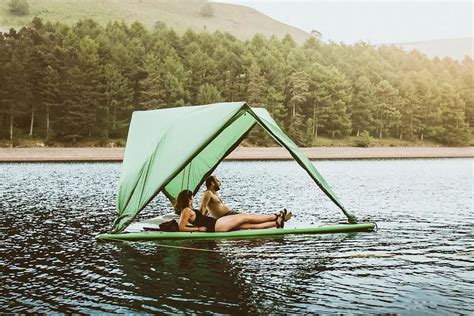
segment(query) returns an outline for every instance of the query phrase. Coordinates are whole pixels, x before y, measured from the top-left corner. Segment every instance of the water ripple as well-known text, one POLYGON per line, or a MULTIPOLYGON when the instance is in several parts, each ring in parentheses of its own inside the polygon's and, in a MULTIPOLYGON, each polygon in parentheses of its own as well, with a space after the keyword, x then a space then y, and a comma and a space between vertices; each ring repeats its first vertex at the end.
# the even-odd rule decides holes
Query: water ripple
MULTIPOLYGON (((473 186, 472 159, 377 161, 320 161, 315 163, 345 204, 362 219, 377 221, 379 228, 377 233, 271 237, 254 239, 226 240, 96 243, 93 236, 108 229, 113 219, 120 165, 112 163, 0 164, 0 213, 2 217, 0 228, 0 282, 2 286, 0 310, 15 313, 196 313, 295 314, 318 313, 378 313, 427 314, 474 313, 474 275, 473 186), (212 250, 214 252, 163 247, 162 245, 212 250)), ((343 215, 318 189, 295 162, 225 162, 216 171, 223 183, 222 196, 233 207, 255 213, 270 212, 286 206, 294 212, 296 221, 324 225, 345 222, 343 215)), ((161 194, 139 215, 140 220, 170 211, 169 204, 161 194)))

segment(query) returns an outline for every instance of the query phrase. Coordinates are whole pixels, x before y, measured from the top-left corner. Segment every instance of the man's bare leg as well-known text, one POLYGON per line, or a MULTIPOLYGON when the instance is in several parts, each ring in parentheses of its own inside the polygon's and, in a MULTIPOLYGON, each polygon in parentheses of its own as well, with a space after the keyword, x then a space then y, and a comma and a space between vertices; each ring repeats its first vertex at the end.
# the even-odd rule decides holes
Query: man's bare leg
MULTIPOLYGON (((245 222, 247 223, 254 224, 259 224, 269 222, 273 222, 277 219, 277 215, 274 214, 270 215, 264 215, 244 214, 240 214, 244 216, 245 216, 246 220, 245 222)), ((228 215, 231 216, 235 216, 233 215, 228 215)))
POLYGON ((215 226, 216 231, 231 231, 244 224, 260 224, 269 222, 273 225, 277 219, 277 215, 256 215, 240 214, 235 215, 230 215, 219 218, 216 223, 216 228, 215 226))
POLYGON ((277 227, 277 225, 275 221, 271 221, 273 222, 268 222, 257 224, 245 223, 236 228, 237 229, 263 229, 268 228, 277 227))

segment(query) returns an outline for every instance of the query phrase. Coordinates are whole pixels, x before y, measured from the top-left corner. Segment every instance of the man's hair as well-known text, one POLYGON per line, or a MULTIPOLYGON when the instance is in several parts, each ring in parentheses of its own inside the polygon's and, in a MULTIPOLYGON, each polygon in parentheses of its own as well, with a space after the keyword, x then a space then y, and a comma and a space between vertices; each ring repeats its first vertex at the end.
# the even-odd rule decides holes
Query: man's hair
POLYGON ((216 182, 215 179, 216 181, 216 177, 211 175, 211 176, 208 177, 205 182, 207 188, 209 189, 209 188, 212 184, 212 182, 216 182))

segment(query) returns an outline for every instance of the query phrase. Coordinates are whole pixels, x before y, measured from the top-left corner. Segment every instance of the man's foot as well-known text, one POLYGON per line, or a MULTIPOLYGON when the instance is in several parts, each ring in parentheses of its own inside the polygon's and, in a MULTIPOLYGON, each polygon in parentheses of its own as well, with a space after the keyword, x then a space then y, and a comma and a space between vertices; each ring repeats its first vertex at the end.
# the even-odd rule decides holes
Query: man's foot
POLYGON ((284 228, 284 217, 282 213, 278 214, 274 214, 276 215, 276 221, 275 219, 276 225, 276 227, 279 228, 284 228))
POLYGON ((284 217, 284 222, 286 222, 290 220, 292 216, 292 212, 288 211, 285 207, 285 209, 283 209, 284 216, 283 219, 284 217))
POLYGON ((285 227, 285 220, 279 213, 276 220, 275 221, 276 225, 277 223, 277 228, 281 228, 285 227))
POLYGON ((276 222, 277 228, 284 228, 284 223, 290 220, 292 216, 292 212, 287 211, 287 209, 283 209, 278 212, 280 213, 274 214, 276 216, 275 220, 276 222))
POLYGON ((285 208, 282 209, 278 211, 280 212, 276 214, 275 215, 279 214, 278 215, 283 217, 285 223, 286 222, 290 220, 292 216, 292 212, 289 211, 285 208))

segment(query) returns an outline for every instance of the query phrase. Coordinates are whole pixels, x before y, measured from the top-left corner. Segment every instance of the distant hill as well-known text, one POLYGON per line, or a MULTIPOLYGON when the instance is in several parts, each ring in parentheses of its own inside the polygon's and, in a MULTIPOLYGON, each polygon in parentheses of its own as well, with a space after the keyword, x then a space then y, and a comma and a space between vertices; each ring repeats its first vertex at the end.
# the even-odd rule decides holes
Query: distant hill
POLYGON ((311 35, 299 29, 277 21, 251 8, 243 6, 223 3, 208 2, 204 0, 29 0, 30 8, 30 15, 19 17, 11 15, 8 11, 8 4, 11 0, 0 0, 0 31, 5 31, 12 27, 20 27, 29 23, 35 15, 45 20, 63 22, 71 25, 81 19, 91 18, 105 24, 110 21, 122 20, 128 23, 139 21, 149 28, 153 28, 157 22, 162 22, 179 32, 183 32, 189 28, 195 31, 201 31, 206 30, 212 32, 217 30, 230 33, 242 40, 250 39, 257 33, 261 33, 268 37, 275 34, 279 39, 289 33, 298 44, 303 42, 311 35), (211 7, 206 11, 212 15, 206 18, 201 12, 206 5, 211 7))
POLYGON ((417 50, 425 54, 430 58, 438 57, 442 58, 446 57, 450 57, 454 59, 461 60, 467 55, 473 58, 473 53, 474 37, 466 37, 468 38, 445 39, 426 41, 406 43, 398 43, 393 45, 398 46, 407 51, 417 50))

